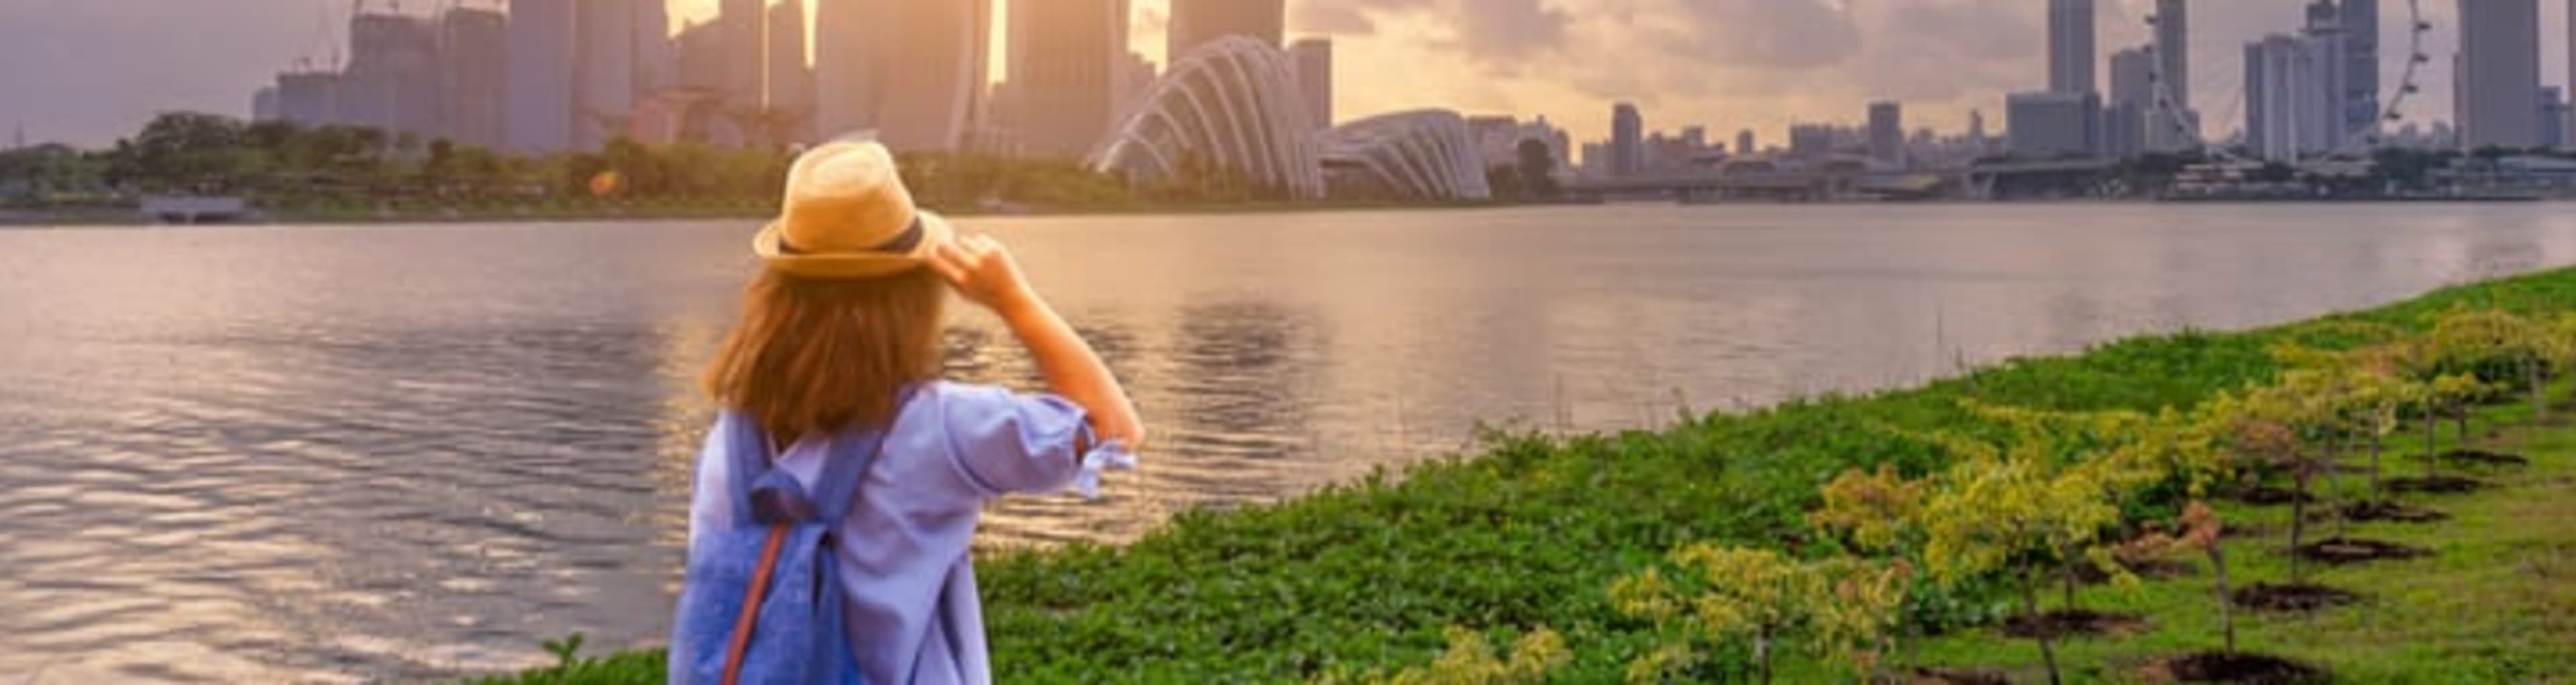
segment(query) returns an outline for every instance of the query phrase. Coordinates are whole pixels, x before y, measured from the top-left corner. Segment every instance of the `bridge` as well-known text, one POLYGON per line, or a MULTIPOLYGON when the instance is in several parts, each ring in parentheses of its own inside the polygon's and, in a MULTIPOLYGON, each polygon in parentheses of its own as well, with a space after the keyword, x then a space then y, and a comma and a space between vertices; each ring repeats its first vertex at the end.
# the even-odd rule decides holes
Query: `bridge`
POLYGON ((1858 161, 1838 160, 1812 165, 1791 166, 1764 160, 1743 160, 1612 178, 1585 178, 1568 185, 1570 192, 1612 199, 1665 199, 1689 202, 1716 201, 1771 201, 1804 202, 1867 200, 1944 199, 1986 200, 2025 197, 2078 197, 2096 195, 2118 166, 2111 160, 2071 159, 2063 160, 1993 162, 1959 168, 1915 170, 1873 169, 1858 161))

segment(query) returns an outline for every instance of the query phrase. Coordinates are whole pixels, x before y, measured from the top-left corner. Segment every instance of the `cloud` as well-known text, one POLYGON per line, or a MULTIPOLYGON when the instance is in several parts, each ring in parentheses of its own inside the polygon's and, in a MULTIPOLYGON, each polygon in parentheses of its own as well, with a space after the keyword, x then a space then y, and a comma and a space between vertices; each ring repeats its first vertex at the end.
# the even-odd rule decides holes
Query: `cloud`
POLYGON ((1375 22, 1363 9, 1352 4, 1324 2, 1311 2, 1298 5, 1292 23, 1301 33, 1346 36, 1365 36, 1375 33, 1375 22))

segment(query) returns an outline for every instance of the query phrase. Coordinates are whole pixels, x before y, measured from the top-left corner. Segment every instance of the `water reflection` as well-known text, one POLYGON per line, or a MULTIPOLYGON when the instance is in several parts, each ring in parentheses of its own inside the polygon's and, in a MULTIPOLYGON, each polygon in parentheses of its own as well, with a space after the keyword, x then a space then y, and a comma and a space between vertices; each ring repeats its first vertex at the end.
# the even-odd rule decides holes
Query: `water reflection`
MULTIPOLYGON (((696 378, 732 316, 750 262, 739 253, 752 222, 599 225, 0 231, 0 447, 0 615, 0 683, 327 681, 411 679, 529 663, 537 640, 579 630, 610 646, 656 640, 676 581, 691 463, 712 413, 696 378)), ((994 507, 983 545, 1130 540, 1177 511, 1270 500, 1461 446, 1478 420, 1591 431, 1662 424, 1680 407, 1750 406, 1800 395, 1910 383, 1974 363, 2184 326, 2243 327, 2379 303, 2442 284, 2576 260, 2576 230, 2558 204, 2500 206, 1621 207, 1256 216, 1017 219, 968 222, 1010 240, 1045 291, 1129 383, 1160 438, 1143 471, 1114 480, 1103 503, 1021 498, 994 507)), ((998 322, 961 304, 945 342, 952 376, 1035 388, 1040 377, 998 322)))

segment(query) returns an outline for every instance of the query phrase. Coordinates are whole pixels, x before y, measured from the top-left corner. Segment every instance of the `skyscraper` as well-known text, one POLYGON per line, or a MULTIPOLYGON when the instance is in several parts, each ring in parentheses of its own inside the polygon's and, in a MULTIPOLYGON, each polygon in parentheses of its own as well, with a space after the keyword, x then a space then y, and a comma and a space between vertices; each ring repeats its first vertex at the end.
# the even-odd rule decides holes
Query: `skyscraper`
POLYGON ((769 6, 765 29, 765 54, 763 95, 761 101, 766 107, 793 113, 811 108, 814 84, 807 60, 805 18, 806 13, 803 0, 787 0, 769 6))
POLYGON ((2134 157, 2146 151, 2150 128, 2163 123, 2148 121, 2158 102, 2155 73, 2160 66, 2147 47, 2115 52, 2109 61, 2110 94, 2105 106, 2102 142, 2106 155, 2115 159, 2134 157))
POLYGON ((1166 63, 1177 62, 1191 49, 1216 38, 1228 35, 1244 35, 1260 40, 1274 47, 1282 47, 1285 0, 1171 0, 1166 63))
MULTIPOLYGON (((732 105, 747 107, 761 105, 767 75, 766 26, 768 19, 763 0, 722 0, 716 22, 723 47, 723 80, 716 85, 732 105)), ((878 3, 845 2, 837 3, 826 2, 823 6, 870 4, 878 3)))
POLYGON ((280 119, 307 127, 315 127, 339 123, 337 102, 340 74, 329 71, 299 71, 278 74, 277 83, 280 119))
POLYGON ((2537 0, 2459 0, 2460 48, 2458 66, 2461 110, 2456 117, 2461 124, 2460 145, 2472 149, 2487 147, 2527 148, 2539 145, 2540 44, 2537 0))
POLYGON ((1333 44, 1329 38, 1310 38, 1298 41, 1289 48, 1292 63, 1296 65, 1302 93, 1312 121, 1320 129, 1333 126, 1333 92, 1334 85, 1333 62, 1333 44))
POLYGON ((631 0, 578 0, 577 27, 577 59, 575 143, 581 149, 594 149, 623 132, 636 104, 635 41, 636 3, 631 0))
POLYGON ((2570 109, 2562 88, 2554 86, 2544 88, 2540 96, 2541 107, 2540 120, 2541 125, 2540 146, 2560 150, 2568 145, 2568 116, 2570 109))
POLYGON ((1633 104, 1623 102, 1614 105, 1613 122, 1613 131, 1610 154, 1612 176, 1628 176, 1639 172, 1643 165, 1643 127, 1641 114, 1633 104))
POLYGON ((2302 126, 2302 151, 2321 152, 2339 149, 2354 138, 2355 127, 2348 114, 2351 89, 2348 80, 2349 66, 2346 27, 2339 5, 2333 0, 2313 0, 2305 9, 2306 23, 2302 32, 2307 77, 2314 81, 2300 86, 2319 90, 2314 96, 2320 100, 2314 108, 2302 108, 2303 115, 2317 117, 2316 122, 2302 126))
POLYGON ((2176 151, 2194 148, 2201 144, 2197 113, 2192 108, 2192 81, 2190 69, 2189 17, 2186 0, 2157 0, 2153 51, 2157 69, 2154 81, 2155 98, 2149 101, 2145 115, 2148 121, 2147 144, 2157 150, 2176 151))
POLYGON ((2329 95, 2335 92, 2319 74, 2321 64, 2315 57, 2311 42, 2285 35, 2273 35, 2245 47, 2245 145, 2255 156, 2276 161, 2296 161, 2302 154, 2330 149, 2334 131, 2339 129, 2329 95))
POLYGON ((466 8, 449 9, 441 18, 439 40, 442 59, 442 118, 446 126, 445 136, 459 143, 497 149, 504 143, 505 92, 509 66, 506 59, 510 34, 506 17, 495 11, 466 8))
POLYGON ((2383 105, 2381 100, 2380 19, 2377 0, 2341 0, 2339 10, 2342 26, 2342 49, 2345 60, 2340 76, 2342 83, 2341 108, 2347 136, 2364 136, 2374 141, 2382 126, 2383 105))
POLYGON ((634 91, 639 98, 647 98, 664 90, 676 87, 679 82, 679 57, 676 43, 672 38, 668 8, 665 3, 646 0, 637 8, 633 25, 634 33, 632 41, 635 84, 634 91))
POLYGON ((1757 153, 1756 144, 1756 133, 1750 129, 1741 129, 1736 135, 1734 155, 1741 157, 1750 156, 1757 153))
POLYGON ((1135 66, 1126 64, 1129 9, 1128 0, 1012 0, 1007 31, 1009 45, 1006 75, 1012 94, 1008 117, 1021 151, 1036 156, 1065 159, 1081 159, 1106 136, 1123 101, 1138 95, 1123 93, 1122 74, 1135 66))
POLYGON ((963 147, 985 96, 992 0, 922 0, 900 3, 825 2, 818 6, 815 46, 816 134, 829 138, 860 130, 875 130, 878 139, 896 151, 954 150, 963 147))
POLYGON ((2099 153, 2100 97, 2093 93, 2049 91, 2017 93, 2007 96, 2007 126, 2008 150, 2014 154, 2032 158, 2091 157, 2099 153))
POLYGON ((2094 0, 2048 0, 2049 91, 2065 93, 2096 93, 2096 25, 2094 0))
POLYGON ((351 59, 341 75, 337 99, 339 123, 380 129, 389 136, 408 134, 424 140, 445 134, 439 118, 441 105, 436 34, 428 21, 406 14, 359 13, 352 17, 350 27, 351 59))
POLYGON ((554 152, 570 149, 573 144, 575 36, 575 0, 512 0, 508 22, 509 39, 506 110, 504 138, 509 149, 524 153, 554 152))
POLYGON ((1904 137, 1901 105, 1896 102, 1876 102, 1868 106, 1868 129, 1870 157, 1875 160, 1889 164, 1902 166, 1905 162, 1904 137))

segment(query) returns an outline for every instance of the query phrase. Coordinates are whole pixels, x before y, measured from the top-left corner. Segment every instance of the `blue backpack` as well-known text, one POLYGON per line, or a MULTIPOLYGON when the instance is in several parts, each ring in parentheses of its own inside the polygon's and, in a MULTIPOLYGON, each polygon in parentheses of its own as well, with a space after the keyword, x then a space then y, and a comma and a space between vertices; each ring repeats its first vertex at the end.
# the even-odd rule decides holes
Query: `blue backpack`
POLYGON ((728 410, 714 428, 723 441, 735 492, 729 493, 735 525, 728 529, 697 531, 704 539, 692 544, 669 653, 669 683, 681 685, 863 685, 847 636, 832 532, 849 510, 860 480, 883 446, 884 431, 869 435, 846 434, 837 438, 814 490, 810 494, 792 474, 772 466, 768 440, 755 422, 728 410))

